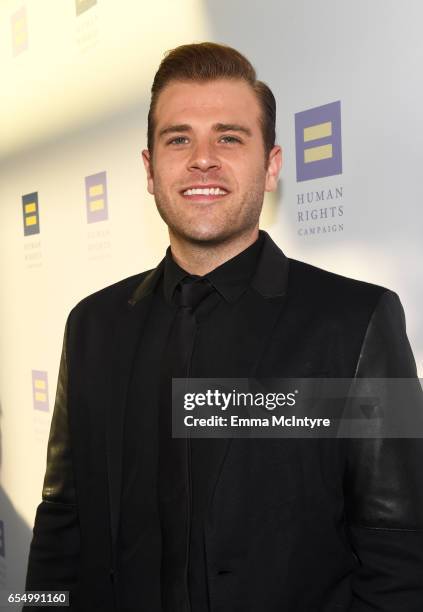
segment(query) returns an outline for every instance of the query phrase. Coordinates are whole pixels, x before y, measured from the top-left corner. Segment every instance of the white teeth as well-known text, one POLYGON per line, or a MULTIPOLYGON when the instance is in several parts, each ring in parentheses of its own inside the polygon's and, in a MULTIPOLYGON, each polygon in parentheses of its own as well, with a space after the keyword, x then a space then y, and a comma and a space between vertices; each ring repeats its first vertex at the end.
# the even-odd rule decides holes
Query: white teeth
POLYGON ((227 192, 224 190, 217 187, 215 188, 198 188, 188 189, 183 192, 183 195, 189 195, 187 196, 196 195, 225 195, 227 192))

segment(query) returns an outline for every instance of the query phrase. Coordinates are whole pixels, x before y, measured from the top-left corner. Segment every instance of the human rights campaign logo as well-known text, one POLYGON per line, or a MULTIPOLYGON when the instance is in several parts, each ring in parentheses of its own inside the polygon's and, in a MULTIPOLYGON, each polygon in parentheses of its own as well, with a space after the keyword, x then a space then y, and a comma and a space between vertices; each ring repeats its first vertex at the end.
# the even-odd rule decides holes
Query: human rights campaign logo
POLYGON ((97 0, 75 0, 76 15, 78 16, 79 15, 86 11, 97 3, 97 0))
POLYGON ((108 219, 107 185, 107 181, 106 172, 102 172, 85 177, 86 198, 87 214, 87 222, 91 223, 108 219))
POLYGON ((32 370, 32 381, 33 401, 33 405, 34 409, 43 411, 48 412, 49 408, 48 397, 48 375, 46 371, 32 370))
POLYGON ((5 557, 5 539, 4 524, 3 520, 0 520, 0 557, 6 558, 5 557))
POLYGON ((24 6, 17 11, 12 15, 11 20, 12 46, 13 56, 17 56, 28 48, 28 33, 27 18, 26 7, 24 6))
POLYGON ((297 182, 340 174, 342 173, 341 113, 340 100, 295 114, 296 156, 297 182))
POLYGON ((40 233, 39 207, 38 204, 38 192, 33 193, 22 196, 23 215, 24 235, 32 235, 40 233))

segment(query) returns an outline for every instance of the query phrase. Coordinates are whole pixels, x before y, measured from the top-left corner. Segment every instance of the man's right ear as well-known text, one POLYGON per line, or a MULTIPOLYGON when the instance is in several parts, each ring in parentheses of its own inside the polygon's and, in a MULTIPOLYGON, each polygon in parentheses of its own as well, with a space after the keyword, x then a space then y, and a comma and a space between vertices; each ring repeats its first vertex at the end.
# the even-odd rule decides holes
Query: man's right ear
POLYGON ((146 149, 142 151, 142 155, 143 161, 147 176, 147 187, 148 191, 152 196, 154 193, 154 184, 152 164, 150 154, 150 152, 146 149))

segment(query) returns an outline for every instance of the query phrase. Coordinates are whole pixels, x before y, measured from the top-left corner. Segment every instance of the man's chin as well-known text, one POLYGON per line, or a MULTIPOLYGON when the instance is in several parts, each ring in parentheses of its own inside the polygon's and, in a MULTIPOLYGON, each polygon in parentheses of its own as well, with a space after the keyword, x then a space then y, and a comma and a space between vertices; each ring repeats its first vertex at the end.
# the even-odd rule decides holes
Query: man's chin
POLYGON ((225 229, 207 228, 185 228, 179 231, 174 229, 170 231, 175 234, 179 239, 197 246, 211 246, 221 244, 233 239, 236 234, 233 229, 223 230, 225 229))

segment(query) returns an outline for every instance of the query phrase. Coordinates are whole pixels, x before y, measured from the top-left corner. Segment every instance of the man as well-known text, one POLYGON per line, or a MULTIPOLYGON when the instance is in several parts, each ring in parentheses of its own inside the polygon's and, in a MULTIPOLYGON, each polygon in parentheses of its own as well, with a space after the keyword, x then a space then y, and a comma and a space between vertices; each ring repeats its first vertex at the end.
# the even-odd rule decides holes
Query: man
POLYGON ((416 377, 416 370, 406 334, 402 309, 397 296, 389 290, 332 274, 286 257, 258 225, 264 192, 276 189, 281 163, 281 148, 275 145, 275 101, 269 88, 257 80, 252 66, 240 53, 226 46, 204 43, 179 47, 166 55, 154 79, 148 126, 148 149, 143 151, 148 187, 169 230, 170 247, 158 267, 101 290, 77 304, 68 317, 49 444, 42 503, 38 506, 29 560, 27 589, 70 589, 72 610, 126 610, 178 612, 315 612, 352 611, 415 612, 423 610, 423 537, 422 448, 418 441, 407 439, 328 440, 172 439, 170 387, 171 377, 416 377))

